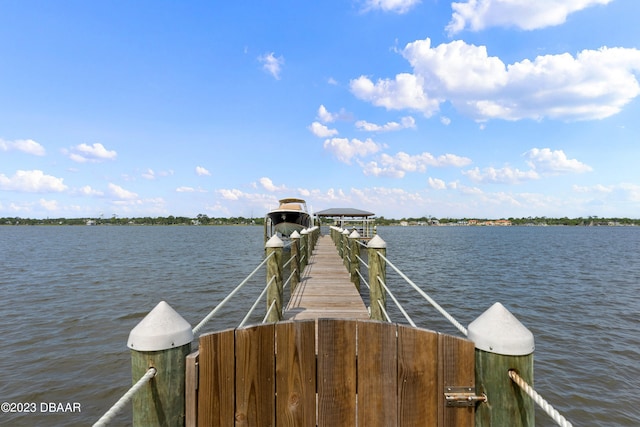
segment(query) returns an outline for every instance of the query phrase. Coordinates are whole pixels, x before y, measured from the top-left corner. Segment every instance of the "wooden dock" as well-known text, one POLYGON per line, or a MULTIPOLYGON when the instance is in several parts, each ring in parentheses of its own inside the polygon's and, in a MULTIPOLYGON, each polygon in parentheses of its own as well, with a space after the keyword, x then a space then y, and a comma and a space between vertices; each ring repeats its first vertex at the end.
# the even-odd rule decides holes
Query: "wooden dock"
POLYGON ((326 318, 359 319, 369 319, 369 313, 356 287, 350 280, 350 275, 337 252, 330 236, 321 236, 318 240, 314 251, 302 274, 301 279, 283 313, 284 320, 296 320, 326 318))

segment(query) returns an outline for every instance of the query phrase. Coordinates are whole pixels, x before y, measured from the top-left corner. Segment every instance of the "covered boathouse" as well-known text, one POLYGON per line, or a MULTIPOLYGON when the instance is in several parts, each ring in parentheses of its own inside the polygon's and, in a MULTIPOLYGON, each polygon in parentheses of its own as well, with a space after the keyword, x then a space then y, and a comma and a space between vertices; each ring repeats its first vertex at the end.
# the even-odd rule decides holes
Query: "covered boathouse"
POLYGON ((330 208, 315 213, 315 214, 322 225, 322 218, 331 218, 334 226, 350 230, 356 229, 360 235, 362 239, 369 239, 373 237, 375 233, 374 220, 374 213, 353 208, 330 208))

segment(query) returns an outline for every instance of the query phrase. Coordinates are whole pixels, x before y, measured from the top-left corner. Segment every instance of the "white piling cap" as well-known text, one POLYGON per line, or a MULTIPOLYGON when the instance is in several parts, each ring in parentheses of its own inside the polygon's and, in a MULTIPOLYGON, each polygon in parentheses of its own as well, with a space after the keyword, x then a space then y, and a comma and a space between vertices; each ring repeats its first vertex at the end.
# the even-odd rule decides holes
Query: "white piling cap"
POLYGON ((309 230, 305 228, 306 229, 301 230, 301 232, 299 233, 304 234, 309 234, 309 230))
POLYGON ((294 239, 299 238, 301 237, 297 230, 295 230, 290 234, 290 238, 294 239))
POLYGON ((367 246, 369 248, 382 249, 387 247, 386 243, 379 235, 375 235, 369 242, 367 246))
POLYGON ((342 232, 343 235, 349 235, 349 233, 348 229, 344 229, 342 232))
POLYGON ((280 248, 284 246, 283 242, 278 236, 274 234, 267 242, 265 246, 267 248, 280 248))
POLYGON ((349 236, 349 238, 355 239, 353 238, 359 238, 361 237, 359 233, 354 229, 352 233, 349 236))
POLYGON ((191 342, 193 338, 192 328, 190 324, 175 311, 170 305, 162 301, 150 312, 131 330, 127 344, 130 349, 141 351, 156 351, 165 350, 184 345, 191 342))
POLYGON ((497 302, 468 325, 468 339, 474 342, 477 349, 497 354, 519 356, 532 354, 535 347, 533 334, 512 314, 500 303, 497 302))

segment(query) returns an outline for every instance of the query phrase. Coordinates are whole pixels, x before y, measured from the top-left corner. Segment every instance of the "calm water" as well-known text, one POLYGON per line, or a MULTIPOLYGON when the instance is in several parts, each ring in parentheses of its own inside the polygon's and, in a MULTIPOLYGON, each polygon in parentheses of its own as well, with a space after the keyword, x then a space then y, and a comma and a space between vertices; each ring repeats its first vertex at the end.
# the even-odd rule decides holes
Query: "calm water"
MULTIPOLYGON (((0 402, 37 402, 39 413, 23 415, 0 413, 0 426, 89 425, 97 420, 130 387, 130 351, 125 347, 129 331, 161 300, 165 300, 194 326, 262 260, 263 251, 262 227, 6 227, 0 228, 0 332, 0 402), (81 412, 62 414, 40 413, 41 402, 81 404, 81 412)), ((640 426, 640 262, 640 228, 511 227, 507 228, 453 227, 379 228, 379 234, 388 242, 387 257, 463 324, 467 325, 498 300, 533 332, 536 342, 535 365, 535 388, 576 426, 640 426)), ((390 272, 387 278, 419 326, 457 335, 458 331, 390 272)), ((236 326, 264 284, 263 271, 227 310, 208 324, 207 330, 236 326)), ((130 425, 130 406, 112 425, 130 425)), ((537 426, 555 425, 545 414, 537 411, 537 426)), ((398 312, 393 320, 403 321, 398 312)))

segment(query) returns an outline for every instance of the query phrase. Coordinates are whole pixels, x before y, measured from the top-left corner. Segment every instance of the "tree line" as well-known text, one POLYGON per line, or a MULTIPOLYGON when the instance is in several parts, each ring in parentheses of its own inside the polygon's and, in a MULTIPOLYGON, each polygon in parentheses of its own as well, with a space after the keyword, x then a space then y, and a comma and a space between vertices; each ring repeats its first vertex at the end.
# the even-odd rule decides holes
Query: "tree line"
MULTIPOLYGON (((94 218, 52 218, 40 219, 13 217, 0 218, 0 225, 137 225, 164 225, 168 226, 197 225, 264 225, 264 217, 257 218, 235 217, 210 217, 205 214, 199 214, 195 217, 176 216, 158 217, 135 217, 131 218, 114 215, 109 218, 100 217, 94 218)), ((596 216, 570 218, 566 217, 558 218, 543 217, 503 218, 498 219, 509 221, 514 226, 538 225, 589 226, 608 226, 612 225, 631 226, 629 225, 640 226, 640 219, 622 218, 603 218, 596 216)), ((389 219, 381 216, 373 219, 375 225, 385 226, 404 225, 463 225, 473 221, 480 223, 497 220, 493 218, 436 218, 428 216, 396 219, 389 219)), ((322 219, 323 224, 332 225, 332 219, 322 219)))

